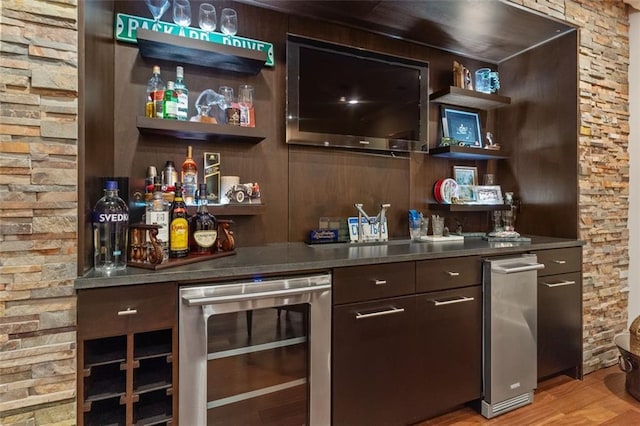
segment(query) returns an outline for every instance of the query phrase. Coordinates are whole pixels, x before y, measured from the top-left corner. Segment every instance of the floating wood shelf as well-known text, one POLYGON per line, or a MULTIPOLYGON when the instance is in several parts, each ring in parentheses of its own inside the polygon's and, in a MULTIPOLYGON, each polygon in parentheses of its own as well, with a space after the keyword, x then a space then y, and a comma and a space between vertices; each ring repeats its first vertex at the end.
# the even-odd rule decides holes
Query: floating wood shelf
POLYGON ((267 59, 266 52, 248 49, 168 34, 161 32, 138 28, 136 37, 140 54, 145 57, 218 69, 246 74, 257 75, 264 66, 267 59))
POLYGON ((494 150, 479 148, 475 148, 464 146, 459 146, 453 145, 451 146, 443 146, 429 149, 429 155, 431 156, 463 160, 479 160, 502 159, 509 158, 502 150, 494 150))
POLYGON ((506 106, 511 103, 511 98, 494 94, 488 94, 471 90, 451 86, 447 88, 433 93, 428 98, 433 102, 483 110, 489 110, 506 106))
POLYGON ((429 208, 432 210, 442 210, 452 212, 466 212, 489 211, 497 211, 508 210, 512 207, 507 204, 486 205, 476 204, 429 204, 429 208))
POLYGON ((141 133, 161 135, 182 139, 217 141, 230 141, 239 142, 258 143, 265 139, 265 136, 261 135, 256 128, 228 125, 172 120, 168 120, 138 116, 137 119, 137 127, 141 133))

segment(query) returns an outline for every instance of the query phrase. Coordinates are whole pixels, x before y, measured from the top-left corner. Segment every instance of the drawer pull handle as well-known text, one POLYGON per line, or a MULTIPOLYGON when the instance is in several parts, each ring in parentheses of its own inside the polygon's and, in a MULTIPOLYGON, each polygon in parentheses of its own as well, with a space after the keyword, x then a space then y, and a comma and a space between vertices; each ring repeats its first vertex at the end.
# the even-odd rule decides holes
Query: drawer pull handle
POLYGON ((122 311, 118 311, 117 315, 119 316, 134 315, 138 313, 137 309, 135 309, 127 308, 127 309, 122 311))
POLYGON ((387 284, 387 281, 385 280, 381 280, 375 279, 374 282, 375 285, 383 285, 387 284))
POLYGON ((567 263, 566 260, 553 260, 553 263, 560 264, 558 265, 563 265, 567 263))
POLYGON ((451 277, 456 277, 460 275, 460 273, 458 272, 450 271, 446 271, 447 274, 451 277))
POLYGON ((440 301, 438 300, 432 300, 435 306, 441 306, 445 305, 461 303, 468 302, 475 300, 475 298, 473 297, 467 297, 463 296, 461 297, 456 299, 440 301))
POLYGON ((571 281, 566 280, 556 283, 542 283, 543 285, 548 287, 551 288, 564 286, 576 284, 576 281, 571 281))
POLYGON ((402 308, 391 307, 391 309, 387 310, 369 313, 365 314, 361 314, 360 312, 356 312, 356 316, 354 317, 357 319, 364 319, 374 317, 387 315, 392 314, 401 313, 405 311, 405 310, 406 309, 402 308))

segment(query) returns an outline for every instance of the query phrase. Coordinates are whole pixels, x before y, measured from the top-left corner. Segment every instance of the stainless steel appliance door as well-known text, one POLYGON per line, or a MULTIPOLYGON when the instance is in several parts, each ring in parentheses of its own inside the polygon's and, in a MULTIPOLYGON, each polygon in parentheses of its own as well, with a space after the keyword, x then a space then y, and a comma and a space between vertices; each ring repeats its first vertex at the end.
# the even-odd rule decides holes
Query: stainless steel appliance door
POLYGON ((537 263, 535 255, 523 257, 485 261, 484 318, 484 401, 494 404, 517 396, 535 389, 537 384, 537 270, 545 266, 537 263))
MULTIPOLYGON (((195 425, 218 424, 234 404, 238 407, 256 405, 252 400, 277 393, 304 394, 304 408, 308 407, 308 424, 330 424, 330 355, 331 333, 331 276, 327 273, 318 275, 185 287, 180 289, 179 364, 179 419, 181 424, 195 425), (260 390, 246 378, 251 374, 263 383, 266 374, 271 383, 260 390), (293 310, 291 320, 283 318, 293 310), (231 370, 240 370, 237 375, 231 370)), ((243 414, 248 412, 241 407, 243 414)))

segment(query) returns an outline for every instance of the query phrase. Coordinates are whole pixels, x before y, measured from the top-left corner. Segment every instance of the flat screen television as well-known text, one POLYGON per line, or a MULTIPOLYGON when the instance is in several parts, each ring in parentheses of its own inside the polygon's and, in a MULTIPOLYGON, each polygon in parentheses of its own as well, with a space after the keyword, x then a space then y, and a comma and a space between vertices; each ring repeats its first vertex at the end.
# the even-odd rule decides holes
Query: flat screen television
POLYGON ((287 42, 287 143, 368 150, 401 151, 422 151, 428 148, 428 63, 401 57, 289 35, 287 42))

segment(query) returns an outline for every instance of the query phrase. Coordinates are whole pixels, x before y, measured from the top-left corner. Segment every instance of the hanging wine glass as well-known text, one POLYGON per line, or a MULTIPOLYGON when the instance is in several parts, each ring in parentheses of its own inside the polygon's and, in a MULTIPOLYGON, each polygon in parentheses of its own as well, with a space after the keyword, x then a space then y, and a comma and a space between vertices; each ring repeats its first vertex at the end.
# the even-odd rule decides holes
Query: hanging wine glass
POLYGON ((170 5, 170 0, 144 0, 155 21, 152 28, 155 31, 159 31, 159 21, 162 16, 168 9, 170 5))
POLYGON ((179 34, 182 36, 185 36, 184 28, 189 26, 191 23, 191 9, 189 0, 174 0, 173 15, 174 13, 173 19, 176 24, 180 26, 180 30, 179 34))
POLYGON ((204 3, 200 5, 199 14, 199 25, 202 30, 208 32, 213 32, 216 27, 216 23, 217 19, 215 7, 208 3, 204 3))

